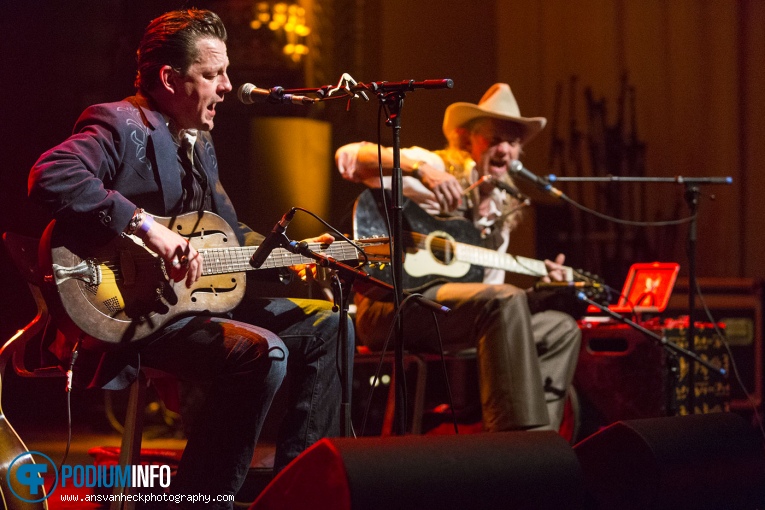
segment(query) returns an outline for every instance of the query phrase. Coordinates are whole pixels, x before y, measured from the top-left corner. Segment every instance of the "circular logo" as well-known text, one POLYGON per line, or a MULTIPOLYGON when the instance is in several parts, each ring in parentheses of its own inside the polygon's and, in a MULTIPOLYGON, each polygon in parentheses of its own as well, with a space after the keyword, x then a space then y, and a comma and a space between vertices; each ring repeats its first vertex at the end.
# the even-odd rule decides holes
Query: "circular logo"
POLYGON ((44 501, 56 490, 59 481, 57 467, 50 457, 38 451, 29 451, 18 455, 11 461, 7 473, 7 482, 13 494, 21 500, 30 503, 35 503, 44 501), (46 496, 44 487, 46 474, 52 474, 54 480, 46 496), (36 463, 34 457, 40 457, 36 463))

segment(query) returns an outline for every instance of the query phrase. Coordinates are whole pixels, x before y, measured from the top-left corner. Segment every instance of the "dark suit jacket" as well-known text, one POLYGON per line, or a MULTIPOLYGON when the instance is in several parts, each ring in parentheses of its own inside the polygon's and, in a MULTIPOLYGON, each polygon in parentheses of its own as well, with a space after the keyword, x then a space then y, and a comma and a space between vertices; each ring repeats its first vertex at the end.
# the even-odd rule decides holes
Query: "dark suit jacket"
MULTIPOLYGON (((117 102, 91 106, 84 111, 76 123, 73 134, 62 143, 43 154, 32 168, 29 179, 30 198, 46 207, 57 220, 57 229, 64 229, 72 236, 92 242, 105 241, 123 233, 138 206, 156 216, 171 216, 181 213, 182 195, 178 149, 169 131, 165 117, 145 98, 139 95, 117 102)), ((120 388, 130 382, 136 373, 138 357, 131 347, 108 355, 80 353, 75 374, 79 384, 92 387, 120 388)), ((216 155, 209 132, 199 132, 195 147, 195 161, 201 171, 205 173, 212 192, 212 211, 224 218, 235 231, 241 244, 258 244, 258 235, 237 220, 237 216, 228 196, 220 183, 216 155)), ((74 347, 73 339, 59 338, 51 348, 65 364, 74 347)))
MULTIPOLYGON (((163 115, 141 96, 134 96, 118 102, 91 106, 85 110, 76 123, 73 134, 67 140, 43 154, 32 169, 29 181, 30 197, 47 208, 54 217, 84 226, 89 233, 99 235, 119 235, 126 227, 137 207, 142 207, 149 213, 160 216, 172 216, 181 212, 182 191, 176 147, 163 115)), ((195 147, 195 162, 206 175, 212 190, 212 210, 221 216, 236 230, 241 244, 249 229, 238 223, 236 214, 228 196, 220 183, 216 155, 209 132, 200 132, 195 147)))

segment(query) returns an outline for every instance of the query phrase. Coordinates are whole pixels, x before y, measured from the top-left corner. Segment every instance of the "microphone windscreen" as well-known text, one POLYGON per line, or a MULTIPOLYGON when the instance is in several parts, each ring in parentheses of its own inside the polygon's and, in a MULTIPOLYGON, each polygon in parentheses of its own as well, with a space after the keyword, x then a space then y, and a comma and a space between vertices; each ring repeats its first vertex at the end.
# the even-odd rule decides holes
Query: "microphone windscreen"
POLYGON ((256 88, 254 84, 246 83, 239 87, 237 94, 238 99, 245 104, 253 104, 254 102, 251 95, 252 90, 256 88))

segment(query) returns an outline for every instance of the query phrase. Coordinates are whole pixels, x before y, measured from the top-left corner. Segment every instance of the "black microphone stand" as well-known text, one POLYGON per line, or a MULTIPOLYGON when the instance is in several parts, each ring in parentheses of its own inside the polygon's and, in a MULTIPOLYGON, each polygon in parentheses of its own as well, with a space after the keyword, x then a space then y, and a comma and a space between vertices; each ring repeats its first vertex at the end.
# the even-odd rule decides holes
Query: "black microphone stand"
MULTIPOLYGON (((315 260, 318 266, 335 271, 332 277, 332 286, 334 301, 334 310, 340 312, 340 323, 338 335, 340 347, 340 365, 342 369, 341 380, 342 384, 341 395, 341 433, 343 437, 352 437, 351 405, 352 383, 352 358, 351 353, 354 347, 350 344, 347 325, 350 292, 348 292, 356 280, 369 284, 375 285, 394 294, 398 290, 386 283, 370 276, 365 272, 342 263, 331 257, 312 251, 309 247, 308 243, 292 241, 282 246, 288 251, 315 260)), ((421 305, 440 313, 447 313, 450 309, 416 294, 412 297, 421 305)), ((403 291, 404 295, 411 296, 409 292, 403 291)))
MULTIPOLYGON (((387 108, 389 113, 385 123, 391 127, 393 139, 392 150, 393 164, 391 182, 391 194, 392 200, 389 209, 391 220, 393 247, 391 268, 394 285, 394 301, 397 310, 400 306, 403 299, 403 181, 402 170, 400 166, 400 148, 401 112, 403 105, 405 94, 403 90, 396 90, 389 92, 378 92, 378 98, 387 108)), ((405 432, 408 420, 407 413, 407 399, 404 375, 403 350, 403 334, 404 326, 402 314, 398 313, 395 317, 394 352, 394 372, 396 376, 394 424, 396 433, 401 435, 405 432)))
POLYGON ((551 182, 628 182, 651 183, 676 183, 685 185, 685 198, 691 214, 689 226, 687 251, 689 275, 688 290, 688 308, 689 324, 687 330, 687 340, 689 348, 693 350, 695 333, 694 317, 695 313, 695 296, 697 284, 696 254, 697 244, 697 219, 700 189, 701 184, 732 184, 732 177, 685 177, 681 176, 671 177, 635 177, 615 176, 593 177, 558 177, 551 174, 546 178, 551 182))
MULTIPOLYGON (((382 82, 360 83, 348 87, 349 92, 368 91, 376 94, 379 100, 386 108, 387 116, 386 123, 392 130, 393 141, 392 146, 393 163, 392 167, 391 190, 392 200, 388 207, 391 219, 392 257, 391 264, 392 280, 394 284, 394 300, 397 311, 403 299, 403 178, 400 163, 400 148, 401 114, 406 92, 421 88, 430 89, 453 88, 453 81, 448 79, 417 81, 412 80, 396 82, 382 82)), ((396 377, 394 425, 396 434, 403 435, 407 425, 407 411, 403 356, 403 316, 398 312, 395 316, 394 337, 394 373, 400 375, 396 377)))
MULTIPOLYGON (((419 81, 411 80, 392 82, 386 81, 363 83, 357 83, 345 75, 338 85, 306 89, 285 90, 282 92, 316 93, 323 100, 333 99, 331 92, 341 90, 353 97, 358 93, 366 99, 365 91, 376 94, 381 104, 386 107, 387 116, 386 124, 392 128, 393 142, 392 147, 393 157, 392 180, 391 188, 392 202, 388 207, 391 220, 391 231, 390 236, 392 240, 391 267, 395 307, 398 312, 404 293, 401 283, 403 279, 403 179, 400 164, 400 147, 401 113, 406 92, 418 89, 434 89, 453 88, 453 81, 449 79, 435 79, 419 81)), ((394 428, 397 434, 402 435, 406 429, 407 413, 403 355, 403 321, 400 313, 396 313, 394 332, 394 373, 402 375, 396 379, 394 428)), ((340 94, 334 97, 344 97, 340 94)))
MULTIPOLYGON (((695 296, 697 284, 696 252, 697 246, 697 220, 700 189, 701 184, 732 184, 732 177, 685 177, 681 176, 669 177, 643 177, 615 176, 611 175, 602 177, 557 177, 551 174, 546 178, 551 182, 559 181, 596 182, 629 182, 652 183, 673 183, 686 185, 684 195, 691 214, 689 226, 687 251, 689 275, 688 280, 688 326, 686 330, 686 338, 688 349, 693 350, 695 343, 695 296)), ((694 387, 693 374, 690 373, 690 387, 694 387)))
MULTIPOLYGON (((336 271, 331 275, 331 285, 334 302, 333 311, 339 312, 338 340, 340 345, 341 389, 340 419, 341 437, 353 437, 352 430, 351 410, 352 380, 352 357, 351 353, 354 348, 350 343, 348 331, 348 324, 350 289, 353 283, 353 279, 343 281, 336 271)), ((305 250, 301 250, 301 254, 309 252, 306 243, 305 250)), ((319 265, 325 267, 331 266, 323 262, 319 265)), ((316 259, 319 257, 310 257, 316 259)))

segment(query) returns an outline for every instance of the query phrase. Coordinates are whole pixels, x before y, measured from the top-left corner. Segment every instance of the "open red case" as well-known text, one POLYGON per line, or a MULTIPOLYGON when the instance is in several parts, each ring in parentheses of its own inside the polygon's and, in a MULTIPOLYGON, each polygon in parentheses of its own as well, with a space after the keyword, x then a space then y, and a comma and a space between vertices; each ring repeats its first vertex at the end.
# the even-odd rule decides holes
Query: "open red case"
MULTIPOLYGON (((623 314, 638 313, 660 313, 665 310, 674 287, 680 266, 678 263, 671 263, 655 262, 651 263, 636 263, 631 266, 623 287, 621 294, 617 303, 608 307, 612 311, 623 314)), ((588 313, 598 313, 598 309, 591 305, 588 309, 588 313)))

